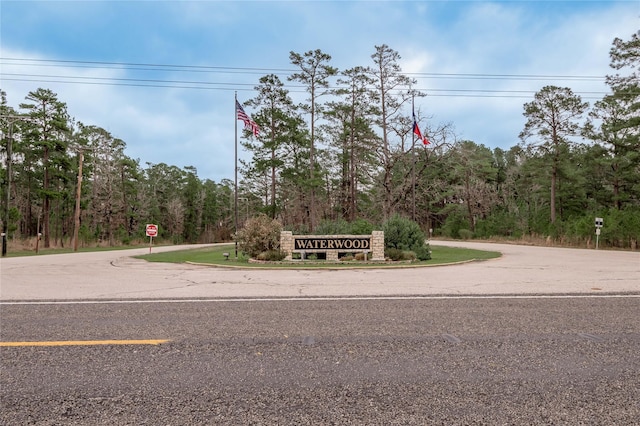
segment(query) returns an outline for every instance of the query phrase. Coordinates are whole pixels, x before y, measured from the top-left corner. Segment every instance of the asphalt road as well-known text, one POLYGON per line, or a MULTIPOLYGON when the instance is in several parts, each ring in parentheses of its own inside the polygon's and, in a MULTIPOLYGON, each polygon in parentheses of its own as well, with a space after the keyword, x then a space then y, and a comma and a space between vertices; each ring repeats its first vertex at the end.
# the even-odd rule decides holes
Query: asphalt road
POLYGON ((362 299, 214 301, 77 304, 2 305, 1 341, 79 341, 109 339, 169 339, 160 345, 95 345, 40 347, 0 347, 0 423, 50 425, 330 424, 383 425, 554 424, 635 425, 640 419, 640 298, 592 296, 577 298, 426 298, 394 300, 362 299))
POLYGON ((502 259, 436 268, 314 271, 233 270, 186 265, 151 264, 128 257, 143 250, 0 259, 0 425, 197 425, 208 424, 462 425, 531 424, 558 425, 640 425, 640 253, 483 244, 437 242, 502 251, 502 259))

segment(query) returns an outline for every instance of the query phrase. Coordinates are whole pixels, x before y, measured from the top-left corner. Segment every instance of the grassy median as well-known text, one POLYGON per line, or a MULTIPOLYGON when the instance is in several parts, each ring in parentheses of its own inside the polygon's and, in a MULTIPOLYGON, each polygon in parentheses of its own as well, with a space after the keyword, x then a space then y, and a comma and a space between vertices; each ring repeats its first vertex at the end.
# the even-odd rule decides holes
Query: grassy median
POLYGON ((136 257, 153 262, 185 263, 187 262, 226 267, 297 268, 344 268, 363 267, 378 268, 404 266, 430 266, 491 259, 500 257, 501 253, 493 251, 485 251, 472 249, 447 247, 431 245, 432 259, 427 261, 418 261, 409 263, 399 262, 373 262, 369 263, 358 261, 331 262, 315 261, 305 261, 262 263, 250 263, 248 258, 239 253, 236 260, 235 255, 235 248, 233 244, 186 250, 147 254, 136 257))

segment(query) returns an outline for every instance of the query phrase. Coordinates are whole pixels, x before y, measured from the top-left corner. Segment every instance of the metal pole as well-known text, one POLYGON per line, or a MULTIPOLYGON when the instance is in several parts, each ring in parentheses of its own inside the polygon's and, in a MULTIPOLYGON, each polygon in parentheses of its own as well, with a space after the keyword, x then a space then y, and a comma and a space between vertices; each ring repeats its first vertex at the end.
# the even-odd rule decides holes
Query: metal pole
POLYGON ((39 252, 39 243, 41 234, 40 231, 40 211, 38 211, 37 225, 36 240, 36 247, 35 249, 37 255, 39 252))
POLYGON ((238 260, 238 243, 237 239, 238 225, 238 140, 237 121, 238 113, 236 105, 237 105, 237 92, 235 92, 234 113, 235 144, 235 165, 234 169, 235 173, 234 196, 234 229, 235 251, 235 259, 238 260))
MULTIPOLYGON (((412 147, 411 149, 412 163, 412 220, 415 221, 416 219, 416 196, 415 191, 416 191, 415 168, 415 157, 414 153, 415 145, 415 133, 412 128, 412 147)), ((417 123, 415 116, 414 103, 414 94, 412 94, 412 111, 414 123, 417 123)))

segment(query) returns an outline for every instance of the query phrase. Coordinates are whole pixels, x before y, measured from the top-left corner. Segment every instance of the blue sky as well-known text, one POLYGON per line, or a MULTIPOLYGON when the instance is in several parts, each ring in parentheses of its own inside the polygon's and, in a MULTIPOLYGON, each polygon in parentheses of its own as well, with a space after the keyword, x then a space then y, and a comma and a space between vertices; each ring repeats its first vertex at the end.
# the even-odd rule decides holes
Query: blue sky
POLYGON ((0 1, 0 88, 6 92, 10 106, 17 107, 29 92, 41 87, 53 90, 68 107, 69 114, 84 123, 102 127, 127 143, 126 154, 145 162, 196 167, 201 178, 233 180, 234 154, 234 90, 241 102, 255 96, 253 89, 262 75, 279 73, 283 82, 294 67, 289 63, 289 51, 300 53, 318 49, 332 56, 332 64, 340 69, 370 65, 375 46, 385 44, 400 53, 402 70, 418 79, 417 88, 429 94, 415 105, 425 119, 422 126, 452 123, 457 138, 506 149, 518 143, 518 135, 524 125, 523 104, 545 85, 567 86, 592 103, 607 91, 602 78, 610 73, 608 52, 615 36, 628 40, 640 27, 640 1, 180 1, 0 1), (119 66, 112 63, 145 64, 140 66, 119 66))

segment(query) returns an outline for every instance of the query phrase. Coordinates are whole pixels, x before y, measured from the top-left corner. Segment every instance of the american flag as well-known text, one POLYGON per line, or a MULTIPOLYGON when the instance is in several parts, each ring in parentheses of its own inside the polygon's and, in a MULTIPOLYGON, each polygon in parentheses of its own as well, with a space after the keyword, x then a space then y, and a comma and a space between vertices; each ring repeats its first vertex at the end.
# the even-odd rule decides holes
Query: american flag
POLYGON ((243 121, 245 125, 245 127, 251 130, 254 136, 258 136, 259 130, 259 126, 252 120, 250 118, 246 113, 240 103, 236 99, 236 105, 237 119, 243 121))

